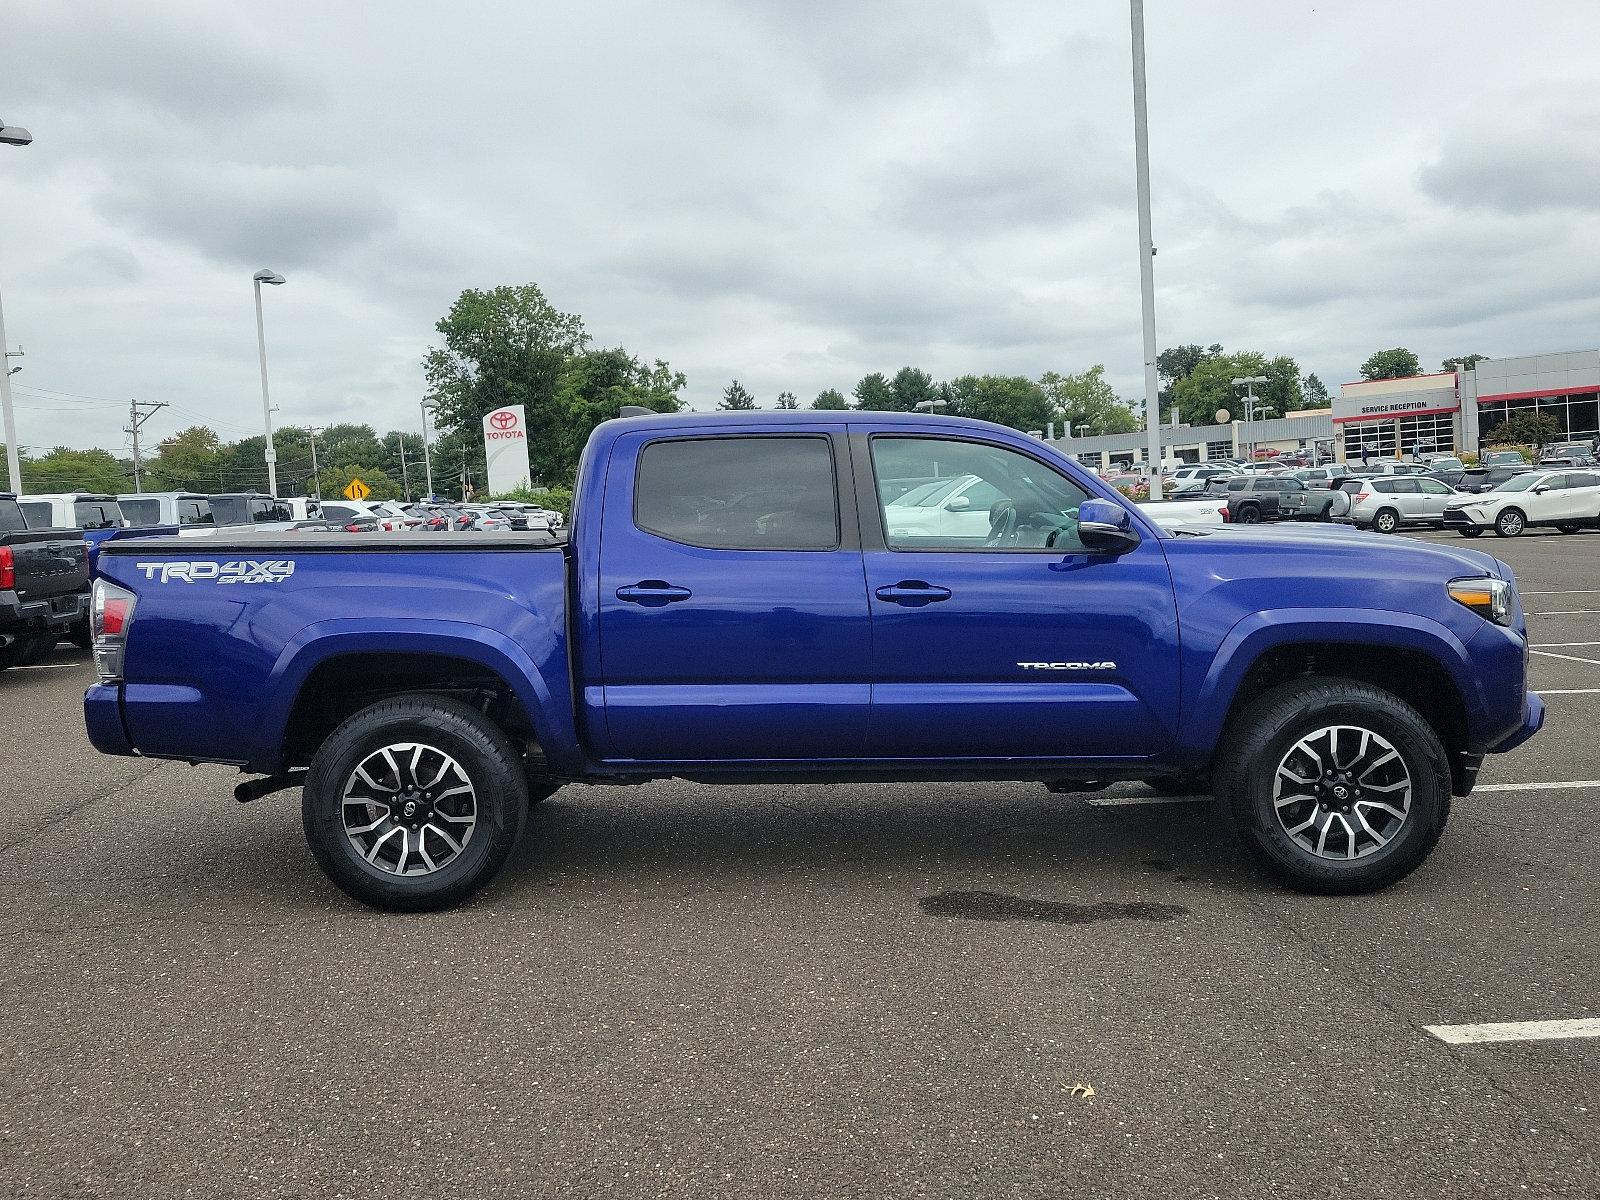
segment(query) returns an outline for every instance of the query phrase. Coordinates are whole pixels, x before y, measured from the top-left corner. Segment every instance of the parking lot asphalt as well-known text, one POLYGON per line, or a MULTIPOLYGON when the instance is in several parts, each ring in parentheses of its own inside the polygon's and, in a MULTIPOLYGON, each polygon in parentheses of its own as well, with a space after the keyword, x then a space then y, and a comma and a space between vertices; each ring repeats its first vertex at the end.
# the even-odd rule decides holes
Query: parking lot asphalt
POLYGON ((78 700, 91 672, 83 655, 64 646, 45 665, 1 674, 0 887, 6 900, 0 975, 0 1193, 9 1196, 1017 1196, 1171 1197, 1600 1195, 1600 1038, 1454 1045, 1425 1026, 1600 1017, 1600 906, 1595 859, 1600 774, 1600 533, 1473 542, 1516 568, 1532 626, 1532 678, 1550 708, 1545 732, 1518 752, 1489 759, 1479 793, 1458 802, 1446 839, 1423 869, 1382 895, 1328 900, 1279 891, 1240 859, 1202 802, 1162 802, 1133 784, 1083 798, 1022 784, 566 788, 540 808, 517 858, 491 890, 462 910, 425 916, 383 915, 355 907, 322 878, 303 845, 294 792, 238 806, 230 770, 97 756, 84 738, 78 700))

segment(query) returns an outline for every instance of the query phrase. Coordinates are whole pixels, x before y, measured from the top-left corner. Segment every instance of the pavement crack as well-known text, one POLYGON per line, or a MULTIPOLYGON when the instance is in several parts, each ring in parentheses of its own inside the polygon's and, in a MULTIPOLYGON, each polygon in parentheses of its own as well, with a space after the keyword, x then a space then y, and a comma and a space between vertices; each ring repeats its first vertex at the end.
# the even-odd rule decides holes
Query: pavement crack
POLYGON ((132 776, 118 780, 92 793, 80 802, 55 811, 47 815, 42 823, 9 842, 0 844, 0 856, 5 854, 40 834, 49 830, 102 801, 149 778, 167 765, 164 761, 154 761, 144 770, 132 776))

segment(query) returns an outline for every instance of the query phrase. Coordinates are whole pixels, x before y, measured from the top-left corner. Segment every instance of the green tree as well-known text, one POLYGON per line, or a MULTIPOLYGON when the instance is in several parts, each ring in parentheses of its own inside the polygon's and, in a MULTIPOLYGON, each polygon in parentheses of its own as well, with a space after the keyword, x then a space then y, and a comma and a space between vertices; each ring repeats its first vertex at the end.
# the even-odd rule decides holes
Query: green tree
POLYGON ((1488 356, 1474 353, 1445 359, 1441 365, 1441 371, 1451 371, 1455 370, 1468 371, 1474 370, 1477 362, 1486 360, 1488 356))
POLYGON ((20 463, 24 488, 31 492, 52 492, 83 491, 114 495, 132 490, 131 463, 126 466, 108 451, 101 449, 78 450, 65 447, 56 447, 41 457, 21 459, 20 463))
POLYGON ((1529 446, 1536 449, 1557 438, 1560 433, 1559 424, 1551 414, 1525 411, 1512 414, 1482 437, 1485 444, 1495 446, 1529 446))
POLYGON ((784 391, 779 393, 776 402, 776 409, 784 411, 791 411, 799 408, 797 397, 792 392, 784 391))
POLYGON ((1050 398, 1039 384, 1023 376, 967 375, 950 382, 952 401, 950 410, 956 415, 991 421, 1022 430, 1044 429, 1056 412, 1050 398))
POLYGON ((1098 364, 1084 371, 1070 374, 1047 372, 1040 378, 1039 385, 1053 406, 1057 417, 1070 423, 1074 436, 1132 432, 1138 429, 1140 424, 1138 417, 1119 397, 1104 377, 1104 365, 1098 364))
POLYGON ((1178 380, 1172 387, 1173 400, 1179 407, 1181 421, 1193 425, 1214 425, 1216 411, 1227 408, 1238 420, 1245 417, 1244 388, 1232 385, 1235 378, 1265 377, 1268 382, 1253 385, 1256 419, 1268 419, 1304 407, 1298 366, 1292 356, 1280 355, 1270 359, 1255 350, 1204 357, 1188 377, 1178 380))
POLYGON ((898 371, 888 385, 888 406, 895 411, 910 412, 916 411, 919 404, 929 404, 937 398, 937 388, 930 374, 917 368, 906 366, 898 371))
POLYGON ((811 405, 812 410, 844 410, 849 407, 845 397, 838 390, 830 388, 819 393, 811 405))
POLYGON ((1301 380, 1301 389, 1304 407, 1310 409, 1327 407, 1329 403, 1329 394, 1326 387, 1315 373, 1310 373, 1301 380))
POLYGON ((155 455, 146 463, 143 473, 146 477, 145 486, 153 490, 214 490, 222 485, 221 469, 232 453, 226 456, 218 435, 208 427, 196 425, 182 430, 160 442, 155 455))
POLYGON ((856 408, 867 411, 889 411, 894 409, 893 395, 888 382, 882 373, 874 372, 860 379, 853 390, 857 402, 856 408))
POLYGON ((728 411, 748 411, 757 409, 757 405, 752 395, 742 386, 738 380, 734 378, 728 387, 724 389, 722 399, 718 405, 719 410, 728 411))
POLYGON ((1399 347, 1375 352, 1359 368, 1364 380, 1375 380, 1412 377, 1420 374, 1420 363, 1417 355, 1407 349, 1399 347))
POLYGON ((401 499, 403 494, 398 482, 393 480, 380 467, 355 464, 343 466, 320 469, 319 479, 322 498, 329 499, 340 496, 353 479, 359 478, 371 489, 370 500, 401 499))

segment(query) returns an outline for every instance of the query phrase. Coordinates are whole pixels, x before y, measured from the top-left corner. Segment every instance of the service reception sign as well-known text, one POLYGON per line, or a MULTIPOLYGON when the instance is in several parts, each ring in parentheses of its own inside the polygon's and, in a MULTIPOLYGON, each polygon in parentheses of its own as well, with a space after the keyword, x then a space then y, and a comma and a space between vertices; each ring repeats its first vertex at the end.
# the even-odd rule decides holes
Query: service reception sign
POLYGON ((502 407, 490 412, 483 419, 487 472, 487 487, 489 495, 499 495, 517 489, 531 486, 531 472, 524 405, 502 407))

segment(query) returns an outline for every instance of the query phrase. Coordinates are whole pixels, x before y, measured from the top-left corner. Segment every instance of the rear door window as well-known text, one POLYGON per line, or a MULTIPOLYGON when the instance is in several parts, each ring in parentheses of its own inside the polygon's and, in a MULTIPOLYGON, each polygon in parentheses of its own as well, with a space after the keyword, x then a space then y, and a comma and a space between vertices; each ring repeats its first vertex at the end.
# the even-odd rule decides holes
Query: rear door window
POLYGON ((160 524, 160 501, 152 498, 144 499, 124 499, 119 502, 119 508, 132 527, 145 527, 160 524))
POLYGON ((177 516, 179 525, 214 525, 215 521, 208 502, 202 499, 196 500, 179 500, 176 505, 177 516))
POLYGON ((117 501, 78 501, 73 505, 77 527, 86 530, 102 530, 122 527, 123 517, 117 501))
POLYGON ((640 454, 635 485, 634 520, 639 529, 679 543, 713 549, 830 551, 840 546, 838 496, 831 443, 825 436, 723 436, 714 438, 662 440, 648 444, 640 454))
POLYGON ((25 521, 24 528, 40 529, 53 527, 53 506, 48 502, 32 502, 22 501, 19 506, 25 521))

